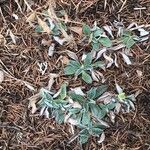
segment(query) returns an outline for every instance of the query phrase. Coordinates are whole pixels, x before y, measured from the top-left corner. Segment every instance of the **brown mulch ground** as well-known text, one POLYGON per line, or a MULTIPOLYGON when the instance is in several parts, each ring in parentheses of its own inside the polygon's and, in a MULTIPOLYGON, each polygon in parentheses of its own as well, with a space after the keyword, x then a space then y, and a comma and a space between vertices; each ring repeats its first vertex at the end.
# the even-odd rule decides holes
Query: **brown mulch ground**
MULTIPOLYGON (((47 56, 47 47, 44 47, 39 44, 43 38, 47 38, 47 34, 37 34, 26 22, 25 16, 20 13, 14 0, 4 1, 6 0, 0 0, 1 13, 0 14, 0 33, 4 35, 7 41, 7 47, 2 44, 0 46, 0 68, 6 71, 9 75, 5 75, 5 80, 0 85, 0 149, 5 150, 7 149, 18 150, 78 150, 82 149, 87 150, 138 150, 150 150, 150 72, 149 74, 150 66, 150 42, 146 45, 142 45, 138 44, 133 47, 132 51, 134 55, 134 63, 132 66, 122 65, 119 70, 114 68, 107 70, 106 77, 111 90, 114 88, 114 78, 126 89, 126 92, 131 93, 140 90, 141 92, 137 99, 136 106, 136 111, 129 114, 125 114, 117 116, 116 123, 112 124, 110 128, 106 130, 106 138, 102 145, 98 145, 95 138, 91 138, 87 144, 83 145, 83 149, 75 140, 71 144, 67 144, 72 135, 69 132, 67 125, 57 125, 53 119, 46 119, 38 115, 38 113, 32 115, 30 110, 28 109, 29 97, 37 93, 29 90, 21 81, 26 81, 33 84, 37 91, 42 87, 48 86, 49 74, 52 72, 62 74, 63 65, 59 58, 60 55, 65 56, 66 54, 62 52, 67 47, 57 47, 57 51, 52 59, 47 56), (43 62, 48 61, 48 71, 42 76, 38 70, 37 62, 43 62), (12 44, 10 37, 6 35, 7 29, 9 28, 18 36, 17 45, 12 44), (20 17, 17 21, 11 16, 14 12, 20 17), (139 78, 137 75, 136 69, 142 71, 143 75, 139 78), (128 72, 128 77, 123 73, 128 72)), ((84 0, 80 1, 76 0, 61 0, 57 1, 57 6, 56 10, 65 9, 70 19, 79 22, 83 21, 91 24, 95 21, 97 21, 99 25, 110 24, 119 17, 124 20, 122 21, 127 25, 133 21, 139 24, 150 24, 150 0, 127 0, 123 1, 117 0, 84 0), (146 7, 146 10, 134 10, 135 7, 146 7)), ((72 86, 83 84, 79 81, 72 83, 70 78, 67 78, 61 75, 54 84, 54 88, 59 89, 61 83, 66 79, 70 81, 72 86)), ((41 0, 31 7, 35 10, 46 7, 46 1, 41 0)), ((82 45, 77 45, 79 51, 86 51, 87 48, 80 47, 82 45)), ((27 15, 28 14, 25 9, 23 14, 27 15)))

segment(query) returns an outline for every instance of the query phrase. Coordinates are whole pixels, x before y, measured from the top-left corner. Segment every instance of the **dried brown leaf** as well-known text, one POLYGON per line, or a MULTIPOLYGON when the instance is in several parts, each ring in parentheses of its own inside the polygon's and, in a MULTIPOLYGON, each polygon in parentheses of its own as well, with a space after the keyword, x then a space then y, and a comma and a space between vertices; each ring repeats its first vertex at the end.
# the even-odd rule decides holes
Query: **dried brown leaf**
POLYGON ((38 22, 38 23, 43 29, 43 31, 49 34, 51 33, 51 31, 49 27, 46 23, 47 22, 45 22, 41 19, 38 17, 37 16, 38 22))
POLYGON ((4 80, 4 73, 1 69, 0 72, 0 85, 4 80))
POLYGON ((83 34, 82 29, 82 27, 73 26, 75 27, 70 27, 70 30, 76 33, 81 36, 83 34))
POLYGON ((36 12, 33 12, 32 14, 27 17, 26 22, 33 22, 35 20, 36 16, 36 12))

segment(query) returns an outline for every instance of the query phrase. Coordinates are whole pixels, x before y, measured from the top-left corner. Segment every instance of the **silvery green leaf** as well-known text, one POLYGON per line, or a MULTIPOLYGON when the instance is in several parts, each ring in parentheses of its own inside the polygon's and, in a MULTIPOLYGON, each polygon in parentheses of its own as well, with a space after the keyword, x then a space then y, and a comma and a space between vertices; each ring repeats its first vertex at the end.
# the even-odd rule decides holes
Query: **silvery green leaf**
POLYGON ((90 75, 84 71, 82 71, 82 78, 86 83, 91 84, 92 83, 92 79, 90 75))
POLYGON ((85 96, 85 95, 82 90, 81 87, 78 87, 70 89, 75 92, 75 94, 83 96, 85 96))
POLYGON ((131 65, 132 63, 127 55, 121 52, 120 53, 122 56, 124 60, 127 65, 131 65))
POLYGON ((92 55, 93 54, 89 53, 85 56, 87 57, 84 59, 84 66, 89 66, 92 62, 92 55))
POLYGON ((48 50, 48 56, 53 56, 55 45, 56 44, 52 43, 48 50))
POLYGON ((79 140, 80 144, 83 144, 87 142, 89 138, 90 135, 89 134, 88 130, 83 129, 81 133, 80 131, 79 140))
POLYGON ((104 30, 106 30, 113 39, 114 37, 112 33, 112 27, 107 25, 103 26, 104 30))
POLYGON ((149 36, 147 36, 142 38, 141 37, 140 42, 141 42, 145 41, 149 39, 149 36))
POLYGON ((116 84, 116 89, 118 93, 118 94, 123 93, 123 90, 116 82, 115 86, 116 84))
POLYGON ((85 24, 84 24, 82 28, 84 34, 89 36, 91 34, 91 30, 89 26, 85 24))
POLYGON ((99 144, 103 142, 105 139, 105 135, 104 131, 101 135, 99 140, 98 141, 99 144))

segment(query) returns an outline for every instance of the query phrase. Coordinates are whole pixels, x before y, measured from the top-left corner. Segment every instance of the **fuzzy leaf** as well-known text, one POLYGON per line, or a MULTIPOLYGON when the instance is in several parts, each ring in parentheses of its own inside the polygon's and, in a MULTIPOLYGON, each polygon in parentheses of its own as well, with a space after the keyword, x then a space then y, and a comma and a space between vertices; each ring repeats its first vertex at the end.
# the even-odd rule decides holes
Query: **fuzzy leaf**
POLYGON ((91 84, 92 83, 92 79, 90 75, 84 71, 82 71, 82 79, 87 83, 91 84))
POLYGON ((96 89, 98 88, 91 88, 87 93, 87 97, 91 99, 93 99, 94 98, 96 94, 96 89))
POLYGON ((73 68, 73 67, 69 65, 70 66, 65 67, 64 70, 65 75, 70 75, 75 74, 76 70, 76 68, 73 68))
POLYGON ((83 144, 87 142, 89 138, 90 135, 89 134, 88 130, 85 130, 85 129, 81 132, 80 133, 79 140, 80 144, 83 144))
POLYGON ((107 87, 107 85, 100 85, 102 86, 98 86, 96 92, 95 98, 99 98, 105 91, 106 93, 107 87))
POLYGON ((107 47, 111 47, 112 45, 112 44, 111 40, 107 37, 103 37, 99 39, 99 41, 103 46, 107 47))
POLYGON ((85 24, 84 24, 82 28, 83 29, 83 33, 86 35, 90 35, 91 34, 91 30, 89 26, 85 24))

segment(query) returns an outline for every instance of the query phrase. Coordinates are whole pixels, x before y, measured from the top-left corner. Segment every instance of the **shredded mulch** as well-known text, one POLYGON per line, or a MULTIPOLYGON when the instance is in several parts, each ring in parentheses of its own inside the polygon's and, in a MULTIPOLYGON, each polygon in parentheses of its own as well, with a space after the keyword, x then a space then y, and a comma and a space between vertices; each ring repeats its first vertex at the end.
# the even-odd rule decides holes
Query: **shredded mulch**
MULTIPOLYGON (((59 89, 61 84, 64 80, 68 80, 72 87, 83 85, 79 80, 75 82, 70 78, 63 75, 63 67, 62 58, 67 56, 64 51, 66 49, 70 49, 75 52, 77 52, 79 56, 81 51, 88 51, 88 47, 84 47, 77 43, 78 52, 74 49, 63 46, 58 46, 54 55, 51 59, 47 54, 48 47, 40 45, 42 39, 48 39, 48 35, 44 33, 40 34, 35 32, 26 21, 25 15, 28 15, 27 9, 21 0, 19 2, 23 8, 23 14, 19 11, 18 7, 14 0, 0 0, 0 32, 5 38, 8 44, 5 47, 1 42, 0 49, 0 68, 5 70, 5 79, 0 85, 0 149, 5 150, 76 150, 81 150, 79 149, 89 150, 150 150, 150 71, 150 45, 150 40, 147 45, 136 44, 132 49, 133 55, 133 65, 129 66, 125 65, 120 58, 120 69, 112 68, 107 70, 104 74, 107 80, 106 82, 109 86, 109 90, 114 90, 114 84, 116 79, 123 87, 127 93, 131 93, 140 91, 136 104, 136 110, 128 114, 120 114, 116 119, 116 123, 106 130, 106 139, 102 144, 98 145, 96 138, 90 138, 87 144, 86 144, 81 147, 76 140, 71 143, 68 143, 72 136, 67 125, 59 125, 52 119, 46 119, 40 116, 38 112, 31 114, 31 111, 28 107, 29 102, 28 98, 37 93, 38 90, 42 87, 46 87, 48 83, 50 73, 56 73, 60 75, 54 84, 53 88, 59 89), (38 69, 37 62, 44 62, 48 61, 48 69, 44 75, 41 75, 38 69), (17 45, 12 44, 11 40, 7 33, 9 27, 17 37, 17 45), (36 91, 32 91, 23 84, 23 81, 29 82, 35 87, 36 91), (17 14, 20 18, 16 21, 12 15, 12 14, 17 14), (142 76, 138 76, 137 71, 138 70, 142 71, 142 76), (124 73, 127 72, 128 76, 124 73)), ((122 19, 124 24, 127 25, 133 22, 150 25, 150 0, 127 0, 123 1, 117 0, 84 0, 80 1, 76 0, 58 0, 57 3, 56 11, 63 9, 67 12, 69 18, 77 23, 85 22, 91 26, 95 20, 101 26, 106 24, 110 24, 115 20, 122 19), (134 8, 138 8, 144 7, 147 9, 141 10, 134 10, 134 8)), ((38 12, 47 7, 46 1, 42 1, 37 2, 33 0, 32 9, 38 12)), ((71 22, 70 25, 75 23, 71 22)))

